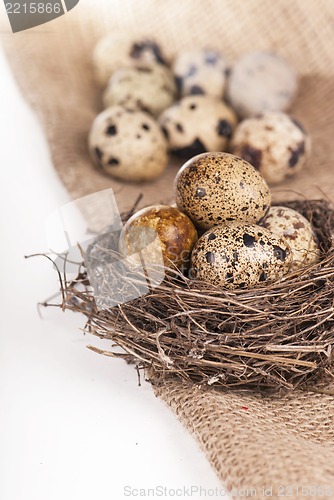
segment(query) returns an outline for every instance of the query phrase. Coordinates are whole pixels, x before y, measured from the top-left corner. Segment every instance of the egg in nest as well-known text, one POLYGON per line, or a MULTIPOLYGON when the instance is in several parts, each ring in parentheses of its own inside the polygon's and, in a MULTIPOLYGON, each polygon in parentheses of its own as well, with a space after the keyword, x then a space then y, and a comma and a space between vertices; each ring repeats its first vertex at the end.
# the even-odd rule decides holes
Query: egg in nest
POLYGON ((271 282, 279 279, 290 270, 292 256, 287 242, 284 237, 276 236, 266 229, 257 225, 247 224, 228 224, 214 227, 202 235, 194 247, 191 258, 190 277, 213 284, 219 287, 230 289, 235 288, 246 288, 271 282))
POLYGON ((125 256, 130 256, 144 251, 144 260, 147 265, 164 265, 168 267, 176 267, 182 271, 186 271, 189 264, 191 251, 197 240, 197 232, 191 220, 183 213, 176 208, 165 205, 155 205, 143 209, 139 211, 130 218, 124 226, 120 236, 119 245, 120 252, 125 256))
POLYGON ((176 176, 174 185, 176 201, 178 208, 188 215, 197 227, 205 229, 228 222, 240 222, 257 223, 265 216, 270 206, 271 198, 269 188, 260 173, 251 165, 242 159, 230 154, 218 152, 200 154, 192 158, 181 167, 176 176))
POLYGON ((282 206, 272 206, 261 225, 275 235, 285 237, 289 245, 292 256, 292 268, 295 269, 318 262, 320 255, 320 250, 317 244, 315 233, 310 222, 302 215, 293 209, 282 206))

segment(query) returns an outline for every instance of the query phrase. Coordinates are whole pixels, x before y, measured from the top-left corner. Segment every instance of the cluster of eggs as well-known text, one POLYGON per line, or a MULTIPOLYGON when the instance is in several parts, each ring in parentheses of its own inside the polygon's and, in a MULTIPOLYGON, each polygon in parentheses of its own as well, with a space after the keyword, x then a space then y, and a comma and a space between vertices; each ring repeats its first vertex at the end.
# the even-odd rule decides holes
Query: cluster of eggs
MULTIPOLYGON (((171 268, 176 267, 189 277, 208 282, 222 288, 246 288, 278 280, 288 273, 317 262, 320 255, 316 237, 312 225, 304 216, 292 209, 282 206, 271 206, 271 195, 268 185, 258 170, 246 161, 229 153, 219 152, 198 154, 186 162, 177 173, 174 186, 176 206, 161 205, 144 208, 130 218, 122 230, 119 247, 121 253, 127 257, 140 252, 149 246, 146 229, 154 231, 158 240, 165 265, 171 268)), ((156 253, 148 254, 152 265, 156 262, 156 253)))
POLYGON ((277 54, 270 52, 253 52, 245 55, 230 68, 225 59, 217 50, 205 49, 194 49, 179 53, 172 62, 168 61, 160 46, 153 41, 144 39, 135 42, 124 35, 110 34, 97 44, 93 57, 95 72, 98 81, 105 89, 103 96, 104 111, 97 116, 92 125, 89 137, 89 148, 95 164, 105 172, 118 179, 135 182, 154 180, 165 171, 170 153, 186 158, 208 151, 228 151, 246 160, 262 173, 268 183, 275 184, 302 169, 310 153, 310 138, 301 124, 284 112, 291 104, 297 92, 297 77, 292 68, 277 54))

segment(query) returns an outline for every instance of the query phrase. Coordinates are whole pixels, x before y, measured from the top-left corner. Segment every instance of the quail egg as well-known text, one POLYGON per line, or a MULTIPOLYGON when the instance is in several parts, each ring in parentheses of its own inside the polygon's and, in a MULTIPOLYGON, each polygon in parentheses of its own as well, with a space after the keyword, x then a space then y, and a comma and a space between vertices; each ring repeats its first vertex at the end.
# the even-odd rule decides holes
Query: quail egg
POLYGON ((121 105, 129 109, 146 111, 157 117, 164 109, 172 105, 176 95, 176 87, 172 73, 165 67, 158 64, 148 68, 123 68, 116 71, 111 78, 103 98, 105 108, 115 105, 121 105))
POLYGON ((130 256, 146 249, 145 260, 150 264, 158 264, 162 259, 165 266, 170 267, 175 266, 184 272, 189 265, 190 255, 192 249, 197 240, 197 232, 191 220, 183 213, 176 208, 165 205, 157 205, 142 209, 131 217, 124 226, 120 236, 119 247, 120 251, 123 255, 130 256))
POLYGON ((271 196, 269 189, 264 179, 254 167, 242 159, 227 153, 213 152, 198 155, 187 161, 181 168, 176 175, 174 188, 177 206, 190 217, 198 228, 205 229, 224 223, 237 221, 241 222, 258 223, 266 214, 270 206, 271 196))
POLYGON ((207 231, 204 235, 200 237, 193 249, 189 274, 193 278, 210 283, 219 287, 230 289, 235 288, 246 288, 262 284, 279 279, 290 270, 291 256, 289 247, 285 239, 274 235, 266 229, 257 225, 247 224, 233 224, 217 226, 207 231))
POLYGON ((188 158, 194 155, 207 151, 221 151, 226 149, 228 142, 231 137, 236 124, 236 116, 232 109, 221 101, 210 96, 198 95, 185 97, 162 113, 159 119, 160 124, 169 144, 170 150, 177 155, 188 158))
POLYGON ((161 47, 153 40, 145 38, 135 41, 123 33, 111 33, 99 40, 93 53, 93 63, 96 79, 103 87, 107 84, 109 79, 116 70, 125 67, 151 66, 155 64, 167 65, 167 61, 165 56, 162 51, 161 47))
POLYGON ((275 53, 271 52, 262 51, 249 53, 236 62, 232 69, 228 80, 227 93, 227 98, 240 117, 249 117, 267 111, 284 111, 291 105, 297 90, 297 77, 295 72, 287 62, 275 53))
POLYGON ((301 124, 296 120, 281 112, 268 112, 253 118, 249 118, 241 122, 237 127, 234 134, 231 147, 233 153, 243 158, 254 166, 263 176, 269 184, 276 184, 293 175, 301 170, 306 162, 310 154, 310 138, 301 124))
POLYGON ((225 60, 219 52, 212 49, 206 48, 204 49, 193 49, 180 53, 176 58, 173 65, 173 69, 178 87, 181 96, 200 94, 204 94, 211 95, 218 98, 222 98, 224 93, 227 69, 227 65, 225 60))
POLYGON ((288 243, 291 251, 292 259, 292 268, 295 269, 315 263, 319 260, 320 252, 316 239, 314 231, 310 222, 302 215, 293 209, 282 206, 272 206, 267 215, 261 224, 264 227, 276 236, 283 236, 288 243))
POLYGON ((166 141, 157 122, 147 113, 140 111, 134 111, 125 109, 120 106, 113 106, 100 113, 93 122, 88 141, 92 158, 98 167, 111 176, 126 181, 147 181, 155 179, 162 174, 167 165, 168 155, 166 141))

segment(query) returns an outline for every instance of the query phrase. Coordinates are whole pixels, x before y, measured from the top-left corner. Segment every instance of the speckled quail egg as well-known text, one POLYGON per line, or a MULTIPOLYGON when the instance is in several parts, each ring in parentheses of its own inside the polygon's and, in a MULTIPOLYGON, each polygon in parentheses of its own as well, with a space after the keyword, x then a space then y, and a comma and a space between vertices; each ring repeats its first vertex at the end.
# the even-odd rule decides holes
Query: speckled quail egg
POLYGON ((170 150, 174 153, 187 158, 206 151, 220 151, 225 150, 236 124, 236 117, 232 109, 221 101, 210 96, 198 95, 185 97, 162 113, 159 120, 166 137, 168 141, 170 150))
POLYGON ((190 254, 193 247, 197 240, 197 232, 191 220, 176 208, 165 205, 157 205, 142 209, 131 217, 124 226, 120 236, 119 247, 120 251, 123 255, 130 256, 146 249, 145 259, 147 263, 155 264, 159 264, 162 255, 163 263, 169 267, 175 266, 184 272, 189 264, 190 254))
POLYGON ((231 149, 233 153, 243 158, 259 170, 268 183, 272 184, 276 184, 284 180, 284 178, 291 176, 302 169, 306 161, 310 154, 311 146, 310 139, 303 127, 298 121, 281 112, 268 112, 257 117, 246 119, 238 125, 235 131, 232 142, 231 149))
POLYGON ((292 268, 295 269, 315 263, 319 260, 320 255, 320 251, 317 244, 315 235, 311 223, 302 215, 293 209, 282 206, 272 206, 267 215, 261 224, 264 227, 276 236, 284 236, 290 247, 292 258, 292 268))
POLYGON ((295 96, 297 89, 297 77, 295 72, 287 62, 275 53, 265 51, 248 53, 235 63, 229 76, 227 88, 227 96, 229 101, 240 117, 249 117, 267 111, 284 111, 290 106, 295 96))
POLYGON ((222 98, 224 93, 227 69, 227 64, 224 58, 218 51, 207 48, 203 49, 193 49, 180 53, 176 58, 173 64, 173 68, 179 92, 181 96, 200 94, 207 94, 218 98, 222 98))
POLYGON ((97 166, 113 177, 126 181, 148 181, 154 179, 162 174, 166 167, 168 158, 166 141, 157 122, 148 114, 144 112, 127 110, 118 105, 107 109, 98 115, 94 121, 89 136, 89 147, 91 155, 97 166))
POLYGON ((284 238, 273 235, 268 230, 256 225, 235 223, 215 227, 206 232, 198 241, 193 249, 189 274, 193 278, 208 282, 214 285, 225 288, 242 288, 254 286, 279 279, 290 270, 291 256, 288 244, 284 238))
POLYGON ((121 105, 129 109, 147 111, 156 117, 165 109, 173 104, 176 94, 176 88, 173 76, 169 69, 160 65, 155 65, 149 68, 123 68, 116 71, 111 78, 103 97, 104 106, 109 107, 115 105, 121 105))
POLYGON ((93 63, 96 79, 104 87, 115 70, 123 67, 144 66, 150 66, 156 64, 166 65, 167 61, 165 56, 162 51, 161 47, 153 40, 144 38, 136 41, 121 32, 109 34, 101 39, 97 44, 93 53, 93 63))
POLYGON ((258 223, 266 214, 270 206, 271 198, 269 189, 265 181, 257 170, 251 165, 242 159, 230 154, 219 152, 211 152, 198 155, 186 162, 176 175, 174 188, 177 206, 190 217, 197 227, 205 229, 224 223, 237 221, 241 222, 258 223))

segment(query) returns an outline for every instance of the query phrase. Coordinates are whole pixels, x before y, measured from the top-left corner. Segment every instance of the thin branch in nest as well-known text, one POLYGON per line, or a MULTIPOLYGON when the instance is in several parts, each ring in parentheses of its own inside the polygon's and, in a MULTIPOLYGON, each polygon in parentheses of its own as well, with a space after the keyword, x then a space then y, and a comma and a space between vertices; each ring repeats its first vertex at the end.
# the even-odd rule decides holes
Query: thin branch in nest
MULTIPOLYGON (((24 258, 27 259, 34 257, 41 257, 41 256, 49 260, 53 265, 56 270, 58 277, 60 287, 60 291, 62 298, 62 302, 64 305, 65 301, 65 288, 62 280, 62 276, 60 271, 54 260, 48 255, 47 254, 35 253, 37 254, 25 255, 24 258)), ((40 305, 44 305, 46 307, 51 305, 46 301, 42 304, 40 305)))

